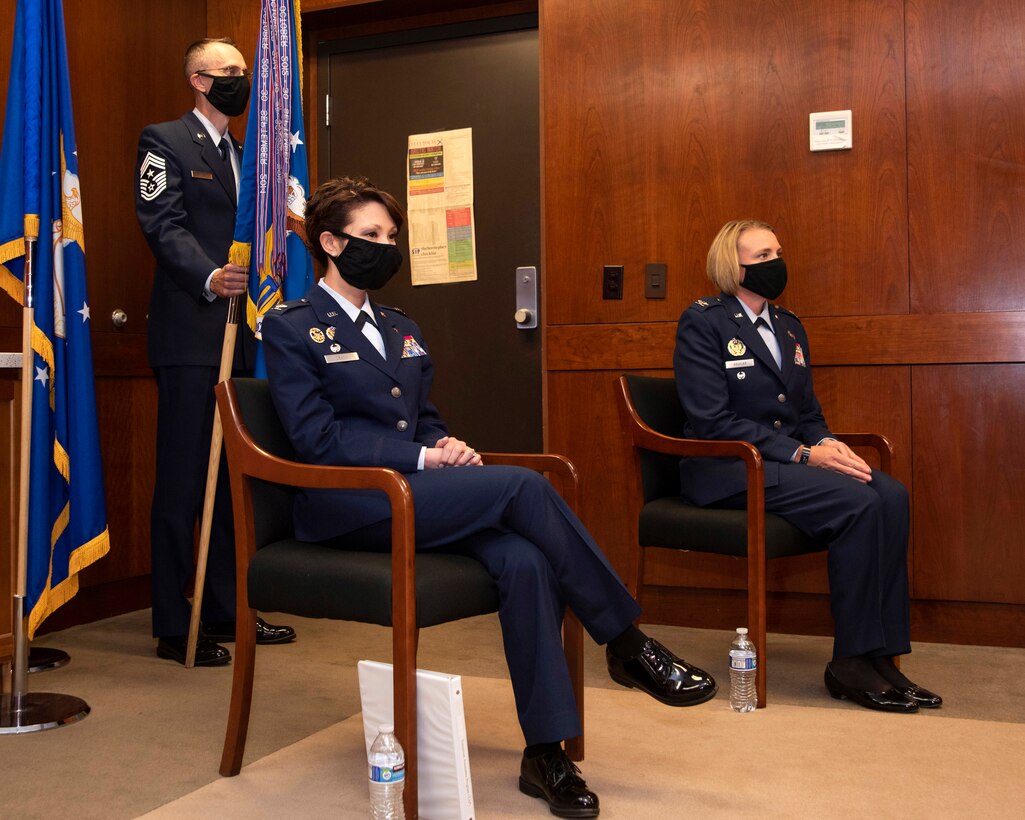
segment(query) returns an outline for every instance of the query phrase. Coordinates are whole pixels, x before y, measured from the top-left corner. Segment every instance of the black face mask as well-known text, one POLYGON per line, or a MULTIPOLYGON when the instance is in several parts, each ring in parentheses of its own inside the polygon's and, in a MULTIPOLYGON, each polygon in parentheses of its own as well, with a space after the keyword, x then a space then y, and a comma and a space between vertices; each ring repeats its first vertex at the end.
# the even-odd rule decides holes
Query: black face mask
POLYGON ((234 117, 244 113, 250 94, 250 80, 245 76, 216 76, 200 73, 200 75, 212 79, 212 84, 210 90, 204 94, 212 106, 228 117, 234 117))
POLYGON ((778 298, 783 292, 786 286, 788 278, 786 264, 782 256, 777 258, 754 264, 744 266, 746 275, 740 285, 750 291, 771 300, 778 298))
POLYGON ((329 255, 342 278, 352 286, 361 290, 375 290, 384 286, 398 271, 403 261, 402 254, 395 245, 374 242, 349 235, 343 232, 339 232, 334 235, 347 239, 348 243, 342 253, 337 255, 329 255))

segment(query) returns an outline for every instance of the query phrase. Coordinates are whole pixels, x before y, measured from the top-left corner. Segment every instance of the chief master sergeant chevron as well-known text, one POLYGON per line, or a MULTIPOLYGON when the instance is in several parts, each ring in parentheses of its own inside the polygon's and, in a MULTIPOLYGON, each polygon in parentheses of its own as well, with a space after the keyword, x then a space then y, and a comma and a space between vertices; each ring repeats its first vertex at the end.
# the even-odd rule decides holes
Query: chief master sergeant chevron
MULTIPOLYGON (((228 132, 229 118, 244 113, 251 89, 245 59, 230 39, 200 39, 186 50, 183 70, 195 98, 195 108, 177 120, 146 126, 139 139, 135 196, 137 218, 156 260, 148 323, 148 356, 158 387, 156 478, 151 514, 152 621, 158 656, 183 663, 191 609, 185 593, 192 570, 195 525, 202 508, 214 410, 214 398, 229 297, 246 294, 247 270, 225 263, 233 236, 242 145, 228 132)), ((232 641, 235 635, 235 582, 232 516, 227 471, 221 468, 218 481, 202 612, 203 627, 194 663, 208 666, 229 663, 230 653, 216 641, 232 641)), ((234 359, 236 373, 252 370, 254 354, 252 335, 242 322, 234 359)), ((291 627, 270 625, 258 618, 257 643, 282 643, 295 639, 291 627)))

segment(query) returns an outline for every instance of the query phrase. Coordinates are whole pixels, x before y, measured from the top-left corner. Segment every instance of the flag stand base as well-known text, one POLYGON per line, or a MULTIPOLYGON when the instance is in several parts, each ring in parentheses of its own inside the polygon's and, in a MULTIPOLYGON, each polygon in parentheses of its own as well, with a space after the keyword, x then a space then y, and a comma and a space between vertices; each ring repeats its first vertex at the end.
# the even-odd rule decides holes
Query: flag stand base
POLYGON ((0 700, 0 735, 27 733, 47 730, 77 722, 89 714, 90 708, 86 702, 74 696, 50 693, 27 693, 20 696, 5 693, 0 700))
POLYGON ((66 651, 47 647, 29 647, 27 673, 42 672, 61 667, 69 663, 70 657, 66 651))

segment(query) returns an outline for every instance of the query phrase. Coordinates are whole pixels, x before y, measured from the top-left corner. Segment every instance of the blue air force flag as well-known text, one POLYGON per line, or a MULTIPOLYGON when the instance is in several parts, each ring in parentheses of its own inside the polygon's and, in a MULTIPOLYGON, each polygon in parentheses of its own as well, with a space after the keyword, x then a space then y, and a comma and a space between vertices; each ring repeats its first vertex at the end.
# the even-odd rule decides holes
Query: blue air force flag
POLYGON ((30 639, 45 618, 78 592, 77 572, 107 553, 109 546, 92 368, 89 303, 86 290, 83 216, 61 0, 18 0, 0 164, 0 286, 18 302, 25 305, 25 256, 28 238, 37 240, 31 282, 34 325, 31 330, 34 366, 30 444, 30 469, 26 613, 30 639))

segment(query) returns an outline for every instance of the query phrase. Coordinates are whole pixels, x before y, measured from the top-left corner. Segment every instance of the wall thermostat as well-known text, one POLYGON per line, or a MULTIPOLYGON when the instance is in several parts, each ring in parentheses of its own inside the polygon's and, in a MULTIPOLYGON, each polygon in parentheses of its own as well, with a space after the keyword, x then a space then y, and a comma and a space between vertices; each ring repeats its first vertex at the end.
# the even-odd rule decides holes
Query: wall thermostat
POLYGON ((810 146, 810 151, 844 150, 852 148, 852 131, 851 124, 852 114, 850 110, 812 113, 809 118, 810 146))

